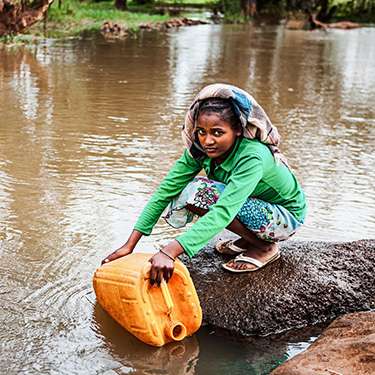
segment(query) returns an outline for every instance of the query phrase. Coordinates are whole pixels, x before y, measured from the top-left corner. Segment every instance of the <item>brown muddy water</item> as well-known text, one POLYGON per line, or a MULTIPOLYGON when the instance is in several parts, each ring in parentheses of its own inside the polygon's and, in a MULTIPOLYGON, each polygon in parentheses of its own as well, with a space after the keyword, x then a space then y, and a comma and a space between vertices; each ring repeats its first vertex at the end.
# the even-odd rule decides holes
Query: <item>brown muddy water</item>
MULTIPOLYGON (((251 92, 263 106, 283 136, 282 148, 306 190, 310 208, 308 221, 295 239, 322 240, 348 240, 375 237, 374 183, 375 105, 375 29, 321 32, 285 31, 281 27, 259 29, 241 26, 204 25, 161 33, 143 33, 136 39, 108 42, 99 38, 61 41, 50 40, 24 48, 0 48, 0 337, 1 341, 0 372, 10 374, 264 374, 309 344, 315 334, 301 333, 297 339, 238 341, 205 328, 192 338, 159 349, 147 347, 128 335, 94 303, 91 284, 92 275, 102 258, 123 243, 151 193, 183 148, 179 134, 185 111, 194 95, 203 85, 218 81, 236 84, 251 92)), ((178 233, 160 221, 151 237, 143 239, 138 250, 152 252, 178 233)))

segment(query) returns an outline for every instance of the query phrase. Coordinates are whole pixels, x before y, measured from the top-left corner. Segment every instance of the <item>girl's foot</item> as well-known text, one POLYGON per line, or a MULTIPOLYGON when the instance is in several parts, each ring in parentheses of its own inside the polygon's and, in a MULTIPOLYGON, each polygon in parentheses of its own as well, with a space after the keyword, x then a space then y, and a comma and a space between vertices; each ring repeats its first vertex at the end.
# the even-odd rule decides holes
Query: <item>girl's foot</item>
POLYGON ((244 239, 240 237, 239 239, 238 237, 238 239, 234 241, 234 245, 241 248, 245 249, 249 249, 251 246, 251 244, 247 241, 244 239))
POLYGON ((279 250, 278 244, 275 243, 270 245, 267 249, 262 250, 254 248, 255 249, 248 250, 242 253, 242 256, 246 258, 247 257, 254 259, 257 264, 253 264, 249 261, 241 260, 241 256, 235 258, 223 265, 225 269, 233 270, 234 272, 239 271, 239 272, 254 271, 264 266, 270 262, 275 260, 278 258, 279 250))

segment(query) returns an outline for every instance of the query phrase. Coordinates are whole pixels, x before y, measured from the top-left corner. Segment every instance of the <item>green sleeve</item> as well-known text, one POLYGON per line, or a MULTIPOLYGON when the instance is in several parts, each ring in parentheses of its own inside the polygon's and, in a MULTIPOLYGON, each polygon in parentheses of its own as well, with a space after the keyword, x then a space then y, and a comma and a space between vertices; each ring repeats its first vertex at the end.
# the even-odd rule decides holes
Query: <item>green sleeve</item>
POLYGON ((262 160, 257 156, 250 156, 239 160, 234 168, 230 177, 227 185, 217 202, 211 206, 209 212, 203 216, 187 231, 176 238, 187 254, 191 257, 195 255, 199 250, 207 244, 209 240, 219 233, 231 223, 247 199, 255 189, 263 174, 263 167, 262 160))
POLYGON ((190 181, 198 174, 202 167, 195 159, 190 156, 186 149, 181 157, 181 158, 177 161, 163 180, 143 210, 135 225, 134 229, 146 235, 150 234, 153 228, 170 201, 183 190, 190 181))

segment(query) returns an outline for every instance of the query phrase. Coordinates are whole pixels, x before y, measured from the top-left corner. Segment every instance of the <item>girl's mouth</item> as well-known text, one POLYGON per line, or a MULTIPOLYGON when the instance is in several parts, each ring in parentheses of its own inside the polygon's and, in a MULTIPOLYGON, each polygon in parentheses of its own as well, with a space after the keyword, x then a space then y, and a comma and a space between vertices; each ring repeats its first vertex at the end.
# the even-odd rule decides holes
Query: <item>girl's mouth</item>
POLYGON ((205 148, 205 151, 208 153, 215 153, 217 150, 217 148, 205 148))

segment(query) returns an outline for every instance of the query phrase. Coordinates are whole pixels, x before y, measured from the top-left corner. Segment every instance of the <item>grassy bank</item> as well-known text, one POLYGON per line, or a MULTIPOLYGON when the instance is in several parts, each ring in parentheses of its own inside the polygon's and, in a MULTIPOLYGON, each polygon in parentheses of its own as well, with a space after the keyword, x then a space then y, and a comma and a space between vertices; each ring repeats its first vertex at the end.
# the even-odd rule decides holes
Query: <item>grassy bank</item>
MULTIPOLYGON (((153 6, 139 6, 128 0, 128 11, 122 11, 115 9, 113 1, 104 1, 100 2, 72 0, 62 0, 60 9, 57 0, 55 0, 48 12, 48 20, 45 24, 43 21, 35 25, 30 29, 30 33, 38 35, 44 35, 46 29, 46 35, 54 37, 65 36, 73 36, 92 31, 99 31, 102 25, 106 20, 120 25, 132 32, 137 31, 141 23, 154 23, 166 21, 174 17, 164 14, 157 14, 156 10, 158 6, 157 3, 153 6)), ((205 0, 189 0, 184 4, 206 4, 212 2, 205 0)), ((173 0, 169 3, 173 5, 173 0)))
MULTIPOLYGON (((55 0, 48 12, 48 20, 46 24, 46 34, 49 36, 73 36, 81 34, 82 32, 99 31, 102 25, 105 21, 109 21, 120 24, 128 29, 133 31, 137 30, 141 23, 152 22, 160 22, 165 21, 170 17, 163 15, 154 15, 150 14, 146 11, 142 12, 122 11, 115 9, 113 2, 93 2, 89 1, 81 2, 78 0, 62 0, 61 7, 58 7, 58 2, 55 0)), ((45 23, 43 21, 31 27, 30 32, 34 34, 44 34, 45 23)))

